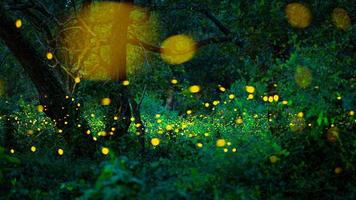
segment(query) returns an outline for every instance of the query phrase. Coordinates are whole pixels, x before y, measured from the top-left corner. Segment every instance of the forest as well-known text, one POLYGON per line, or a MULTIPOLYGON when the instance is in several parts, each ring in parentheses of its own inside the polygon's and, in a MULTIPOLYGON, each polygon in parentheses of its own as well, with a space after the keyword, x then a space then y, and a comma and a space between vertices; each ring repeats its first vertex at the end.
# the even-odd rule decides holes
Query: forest
POLYGON ((105 200, 128 199, 207 199, 248 200, 269 199, 273 200, 296 199, 341 200, 356 199, 356 68, 355 35, 356 4, 353 0, 113 0, 0 0, 0 199, 51 199, 105 200))

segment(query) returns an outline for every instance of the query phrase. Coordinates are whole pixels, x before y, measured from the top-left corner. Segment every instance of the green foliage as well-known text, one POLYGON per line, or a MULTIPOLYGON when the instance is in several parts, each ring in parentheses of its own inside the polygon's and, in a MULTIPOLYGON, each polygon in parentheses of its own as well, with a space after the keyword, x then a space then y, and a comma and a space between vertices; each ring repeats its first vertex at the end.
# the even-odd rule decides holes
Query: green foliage
MULTIPOLYGON (((242 42, 242 47, 236 47, 233 43, 214 44, 201 47, 191 61, 180 65, 169 66, 157 55, 144 51, 144 61, 129 57, 128 61, 133 67, 128 70, 130 84, 124 88, 119 82, 83 80, 76 86, 73 97, 80 105, 82 116, 77 116, 86 120, 91 133, 87 138, 98 137, 96 154, 86 157, 73 150, 78 144, 66 144, 63 137, 44 113, 37 111, 38 102, 32 100, 35 94, 33 85, 25 77, 14 57, 8 57, 0 69, 5 91, 0 100, 0 129, 1 137, 0 158, 0 199, 199 199, 356 199, 355 158, 356 154, 355 115, 356 108, 354 35, 355 25, 346 30, 337 29, 331 19, 331 11, 338 6, 346 9, 351 17, 356 7, 347 0, 327 1, 302 1, 311 9, 313 16, 312 24, 306 29, 297 29, 290 26, 285 18, 284 9, 288 1, 273 0, 235 1, 166 0, 155 2, 150 23, 159 30, 151 39, 149 35, 138 35, 139 40, 158 44, 170 35, 182 33, 192 36, 196 41, 223 34, 199 9, 206 7, 233 32, 233 36, 242 42), (100 137, 97 133, 111 128, 107 123, 112 117, 110 107, 101 105, 101 99, 116 96, 121 98, 134 96, 139 104, 146 135, 138 135, 138 123, 133 119, 127 133, 114 140, 110 137, 100 137), (189 93, 188 87, 192 85, 199 85, 202 90, 196 94, 189 93), (106 147, 110 150, 106 156, 101 151, 101 147, 106 147), (248 92, 245 86, 253 86, 255 92, 248 92), (150 143, 153 138, 158 139, 159 145, 150 143), (59 148, 64 150, 63 156, 56 153, 59 148), (36 153, 30 150, 31 146, 37 146, 36 153), (143 150, 140 141, 142 137, 145 145, 143 150), (10 149, 15 149, 14 154, 9 155, 10 149), (171 79, 176 79, 178 83, 172 84, 171 79)), ((58 0, 48 9, 55 13, 67 12, 70 6, 58 0)), ((80 137, 78 129, 73 128, 71 134, 80 137)), ((32 37, 35 33, 25 30, 25 34, 32 37)), ((130 47, 139 55, 143 50, 130 47)), ((147 1, 136 1, 145 6, 147 1)), ((1 52, 7 51, 1 44, 1 52)), ((24 20, 24 25, 29 26, 28 22, 24 20)), ((142 17, 139 12, 136 17, 142 17)))

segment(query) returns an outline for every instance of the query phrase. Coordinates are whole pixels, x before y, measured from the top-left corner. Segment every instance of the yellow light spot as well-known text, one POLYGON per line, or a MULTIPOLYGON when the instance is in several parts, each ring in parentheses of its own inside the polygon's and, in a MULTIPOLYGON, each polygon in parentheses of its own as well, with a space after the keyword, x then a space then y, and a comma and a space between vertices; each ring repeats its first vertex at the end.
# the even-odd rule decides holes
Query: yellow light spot
POLYGON ((105 98, 101 99, 101 105, 106 106, 110 105, 111 103, 111 99, 109 98, 105 98))
POLYGON ((231 100, 235 98, 235 95, 234 94, 230 94, 229 96, 229 100, 230 98, 231 100))
POLYGON ((337 100, 341 100, 343 98, 341 96, 337 96, 337 100))
POLYGON ((274 155, 273 155, 269 157, 270 162, 272 163, 276 163, 278 161, 278 157, 274 155))
POLYGON ((199 85, 193 85, 188 88, 189 92, 193 93, 197 93, 200 92, 201 89, 199 85))
POLYGON ((162 123, 162 121, 163 120, 159 119, 158 118, 157 123, 162 123))
POLYGON ((31 151, 34 152, 36 151, 36 147, 35 146, 31 146, 31 151))
POLYGON ((288 103, 288 101, 284 100, 282 102, 283 105, 287 105, 288 103))
POLYGON ((285 14, 287 18, 288 22, 292 27, 301 28, 305 28, 309 26, 311 22, 312 16, 310 9, 304 5, 300 3, 290 3, 286 6, 285 10, 285 14))
POLYGON ((251 86, 246 86, 245 89, 248 93, 254 93, 255 91, 255 87, 251 86))
POLYGON ((34 131, 32 130, 28 130, 27 133, 27 135, 33 135, 34 131))
POLYGON ((204 136, 207 137, 209 136, 209 133, 204 133, 204 136))
POLYGON ((268 96, 264 96, 263 99, 263 101, 267 102, 268 100, 268 96))
POLYGON ((173 130, 173 126, 171 125, 166 125, 166 127, 165 127, 167 131, 169 131, 173 130))
POLYGON ((58 129, 58 133, 62 133, 64 131, 62 129, 58 129))
POLYGON ((100 136, 104 137, 108 134, 104 131, 100 131, 98 134, 98 136, 100 136))
POLYGON ((114 116, 114 120, 117 121, 118 119, 118 117, 116 116, 114 116))
POLYGON ((202 143, 198 143, 195 145, 199 148, 202 148, 203 146, 203 144, 202 143))
POLYGON ((340 167, 336 167, 334 170, 335 174, 339 174, 344 170, 340 167))
POLYGON ((22 23, 21 19, 17 19, 15 22, 16 29, 17 28, 21 28, 22 27, 22 23))
POLYGON ((238 117, 235 121, 236 124, 242 124, 243 123, 243 119, 239 117, 239 119, 238 117))
POLYGON ((254 95, 253 94, 249 94, 247 98, 248 100, 252 100, 254 97, 254 95))
POLYGON ((354 114, 354 111, 350 111, 349 114, 351 116, 355 115, 354 114))
POLYGON ((209 107, 211 105, 209 103, 205 103, 204 105, 205 107, 209 107))
POLYGON ((133 118, 132 116, 130 119, 131 122, 134 122, 135 120, 134 116, 133 118))
POLYGON ((233 147, 232 152, 236 152, 237 150, 238 149, 234 148, 233 147))
POLYGON ((91 133, 90 129, 89 131, 88 129, 86 132, 87 135, 90 135, 91 133))
POLYGON ((188 61, 192 59, 196 51, 196 45, 194 41, 191 37, 184 35, 176 35, 168 38, 163 42, 161 48, 162 48, 161 55, 162 59, 166 62, 170 64, 181 64, 188 61))
POLYGON ((156 114, 155 117, 156 118, 160 118, 162 116, 160 114, 156 114))
POLYGON ((277 101, 279 100, 279 96, 278 95, 274 95, 273 97, 274 101, 278 102, 277 101))
POLYGON ((53 58, 53 54, 51 52, 47 52, 46 57, 48 60, 52 60, 53 58))
POLYGON ((179 82, 175 79, 172 79, 171 82, 171 84, 177 84, 179 82))
POLYGON ((226 143, 225 139, 218 139, 216 142, 216 146, 218 147, 222 147, 226 145, 226 143))
POLYGON ((75 77, 75 80, 74 78, 75 83, 78 83, 76 84, 80 83, 81 80, 80 77, 75 77))
POLYGON ((268 100, 271 104, 274 100, 273 96, 269 96, 268 99, 268 100))
POLYGON ((345 31, 351 26, 351 20, 346 10, 342 8, 335 8, 332 13, 332 20, 334 24, 336 27, 341 29, 345 31))
POLYGON ((228 150, 227 148, 223 148, 225 149, 223 150, 225 153, 229 151, 228 150))
POLYGON ((42 105, 38 105, 37 108, 38 113, 39 112, 43 112, 44 111, 44 107, 42 105))
POLYGON ((101 152, 104 156, 105 155, 109 154, 110 150, 108 149, 110 148, 104 147, 101 148, 101 152))
POLYGON ((57 153, 61 156, 64 154, 64 150, 60 148, 57 150, 57 153))
POLYGON ((221 102, 217 100, 216 100, 214 101, 213 102, 214 107, 215 106, 219 104, 221 102))
POLYGON ((135 126, 137 128, 141 127, 141 124, 140 123, 136 123, 135 126))
POLYGON ((221 92, 225 92, 226 90, 227 89, 222 86, 220 86, 219 89, 221 92))
POLYGON ((13 154, 15 153, 15 150, 14 149, 10 149, 10 153, 13 154))
POLYGON ((152 138, 151 140, 151 144, 154 146, 156 146, 160 144, 160 139, 158 138, 152 138))
POLYGON ((304 114, 303 112, 300 112, 296 115, 300 118, 303 118, 304 114))
POLYGON ((121 83, 125 86, 128 86, 129 85, 129 81, 128 80, 125 80, 121 83))
POLYGON ((189 115, 192 114, 192 110, 188 110, 185 112, 189 115))

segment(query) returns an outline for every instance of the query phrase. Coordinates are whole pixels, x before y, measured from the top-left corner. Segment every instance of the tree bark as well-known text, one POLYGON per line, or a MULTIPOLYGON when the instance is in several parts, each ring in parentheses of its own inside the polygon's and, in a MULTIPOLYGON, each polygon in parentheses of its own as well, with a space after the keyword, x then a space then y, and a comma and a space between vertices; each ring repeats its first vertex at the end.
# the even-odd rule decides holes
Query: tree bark
MULTIPOLYGON (((79 111, 76 110, 76 103, 70 98, 66 98, 68 95, 63 84, 60 80, 54 69, 47 65, 44 59, 44 55, 39 54, 28 40, 21 34, 21 29, 17 29, 8 11, 4 9, 3 5, 0 4, 0 37, 5 43, 9 49, 23 67, 25 71, 29 76, 31 80, 34 84, 38 92, 40 104, 44 107, 44 113, 55 122, 57 127, 63 131, 64 137, 67 143, 71 144, 75 144, 77 140, 73 140, 73 131, 77 124, 81 122, 79 111)), ((84 144, 92 143, 88 136, 83 141, 84 144)), ((81 131, 84 137, 84 131, 85 123, 82 123, 81 131)), ((85 151, 86 151, 92 148, 86 148, 85 151)))

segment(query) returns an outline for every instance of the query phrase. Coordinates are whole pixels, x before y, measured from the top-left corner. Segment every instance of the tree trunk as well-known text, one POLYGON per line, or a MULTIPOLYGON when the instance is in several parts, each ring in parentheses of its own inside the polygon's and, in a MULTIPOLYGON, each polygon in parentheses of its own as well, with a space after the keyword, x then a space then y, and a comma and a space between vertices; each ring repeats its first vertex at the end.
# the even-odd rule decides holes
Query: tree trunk
MULTIPOLYGON (((57 127, 63 130, 64 137, 67 143, 71 144, 75 144, 76 141, 72 140, 73 136, 72 132, 77 123, 81 121, 79 113, 75 108, 76 104, 71 98, 66 98, 67 94, 66 90, 55 71, 45 63, 44 56, 38 53, 29 41, 25 39, 21 32, 21 29, 17 29, 14 24, 14 20, 12 20, 9 14, 0 3, 0 37, 5 43, 9 49, 21 64, 35 86, 38 92, 40 102, 44 109, 45 114, 53 120, 55 121, 57 127)), ((92 143, 87 136, 85 140, 84 138, 85 143, 92 143)), ((81 130, 83 136, 85 131, 81 130)))

